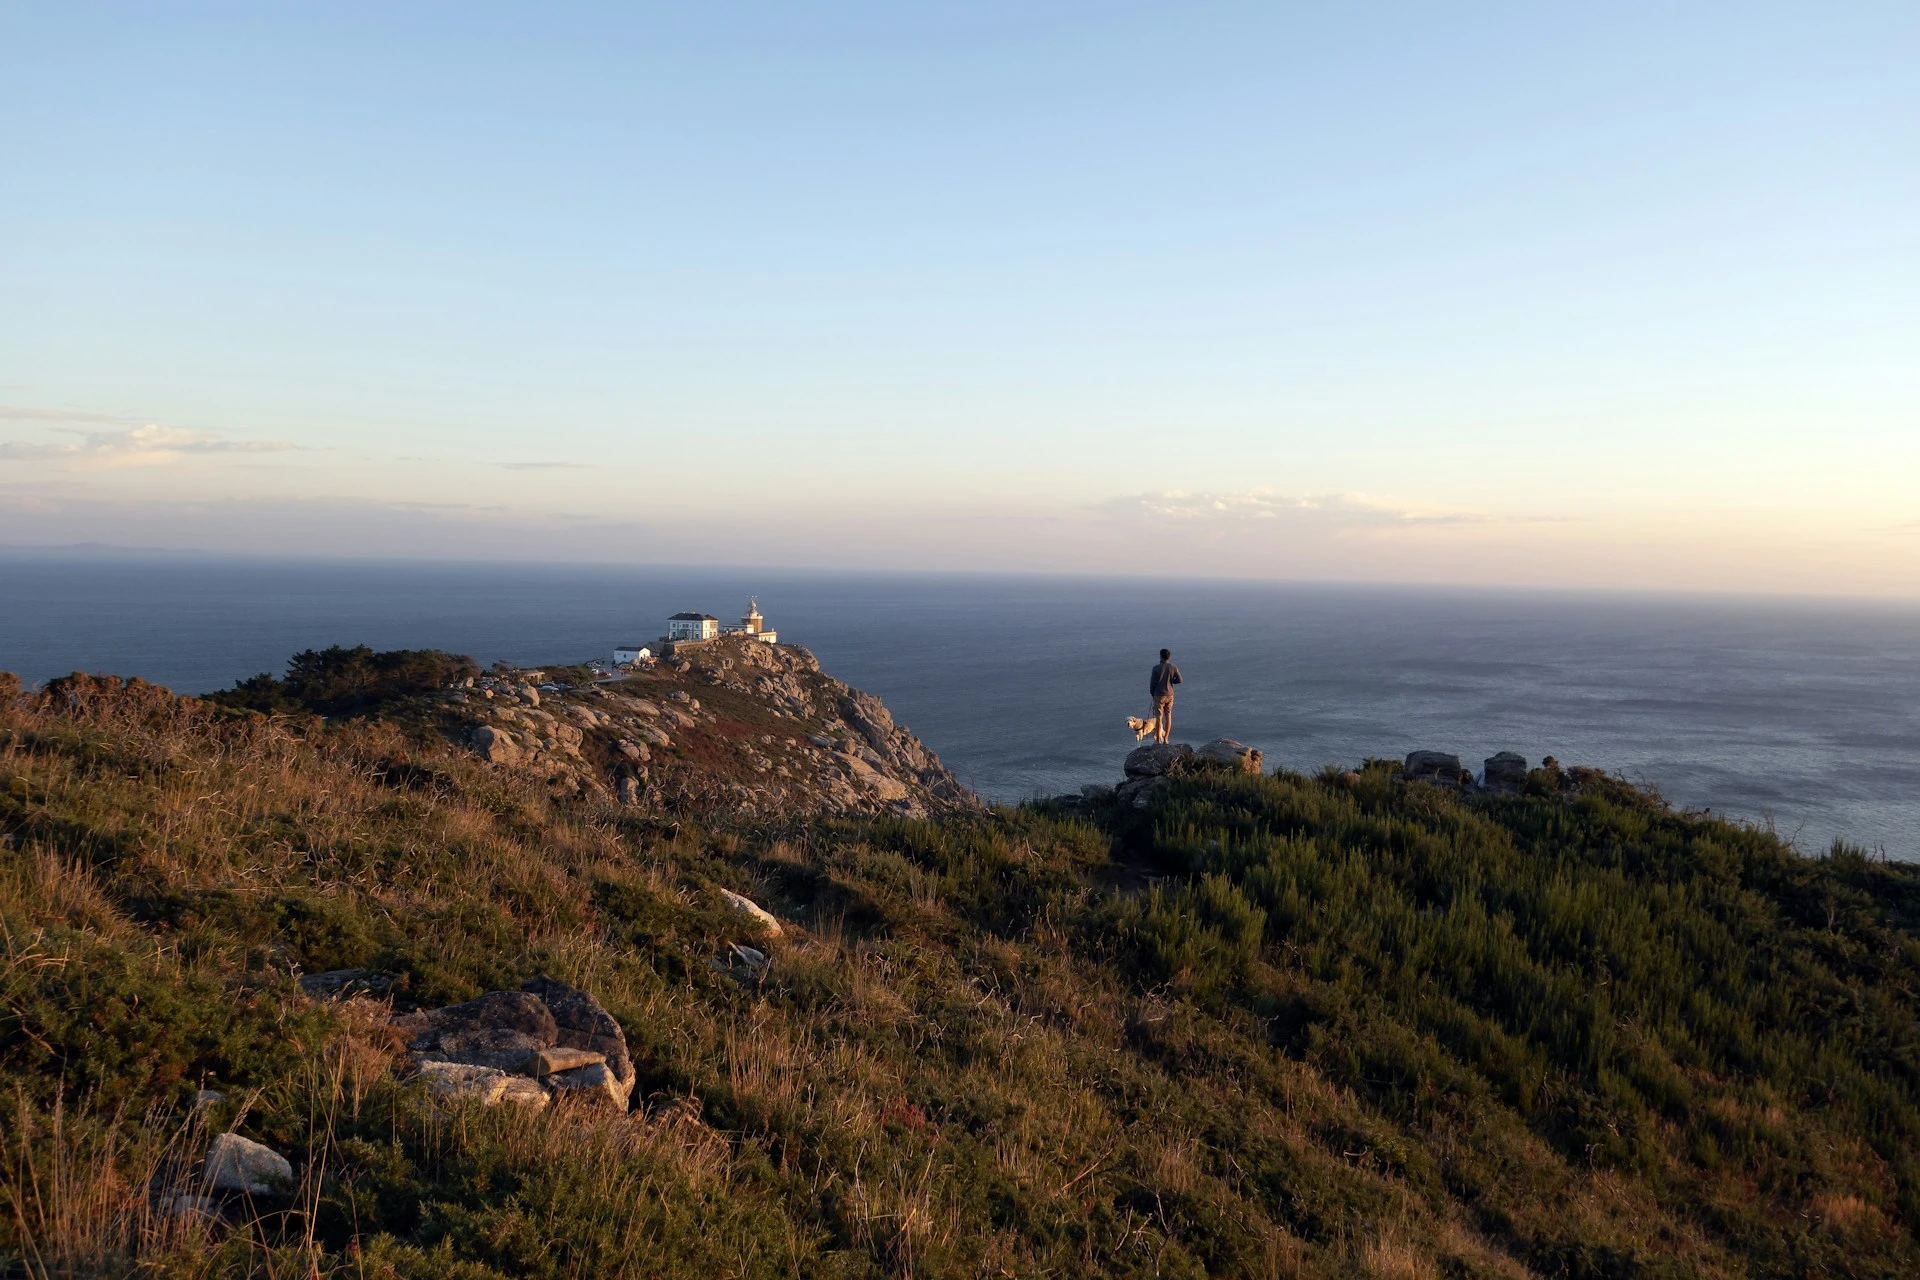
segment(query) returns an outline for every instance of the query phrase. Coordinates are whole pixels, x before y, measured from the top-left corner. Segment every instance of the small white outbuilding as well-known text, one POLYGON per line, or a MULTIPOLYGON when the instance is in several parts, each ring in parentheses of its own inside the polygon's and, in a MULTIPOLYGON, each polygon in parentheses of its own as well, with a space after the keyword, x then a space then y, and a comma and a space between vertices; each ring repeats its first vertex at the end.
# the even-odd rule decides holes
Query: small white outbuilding
POLYGON ((615 666, 628 665, 650 659, 652 654, 649 648, 638 644, 616 645, 613 654, 613 662, 615 666))

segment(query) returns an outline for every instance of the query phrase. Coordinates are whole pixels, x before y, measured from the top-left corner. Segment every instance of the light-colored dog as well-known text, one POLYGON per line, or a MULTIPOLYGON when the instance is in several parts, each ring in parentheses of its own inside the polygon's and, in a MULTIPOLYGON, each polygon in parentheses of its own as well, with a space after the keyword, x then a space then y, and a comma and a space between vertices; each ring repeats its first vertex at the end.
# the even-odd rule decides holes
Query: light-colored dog
POLYGON ((1135 734, 1137 742, 1142 741, 1155 733, 1157 722, 1153 717, 1143 718, 1128 716, 1127 721, 1128 726, 1135 734))

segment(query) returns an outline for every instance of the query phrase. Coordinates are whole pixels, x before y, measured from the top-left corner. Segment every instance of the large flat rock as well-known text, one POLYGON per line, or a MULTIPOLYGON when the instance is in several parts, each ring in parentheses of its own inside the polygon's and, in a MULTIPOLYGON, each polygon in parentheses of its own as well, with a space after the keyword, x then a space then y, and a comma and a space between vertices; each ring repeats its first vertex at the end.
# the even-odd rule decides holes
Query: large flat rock
POLYGON ((1195 754, 1190 744, 1150 744, 1136 748, 1125 758, 1124 771, 1128 778, 1147 778, 1164 776, 1174 771, 1177 766, 1191 759, 1195 754))

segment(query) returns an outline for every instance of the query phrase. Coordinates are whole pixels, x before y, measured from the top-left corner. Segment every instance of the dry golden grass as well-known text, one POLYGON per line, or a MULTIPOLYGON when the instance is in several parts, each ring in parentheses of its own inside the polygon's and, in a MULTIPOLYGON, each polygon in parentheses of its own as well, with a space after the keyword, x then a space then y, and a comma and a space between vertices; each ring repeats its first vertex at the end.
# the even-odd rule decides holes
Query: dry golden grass
POLYGON ((173 1208, 196 1191, 191 1175, 193 1156, 206 1140, 194 1117, 182 1119, 159 1109, 134 1122, 122 1114, 100 1115, 85 1108, 72 1114, 61 1101, 43 1113, 16 1096, 5 1130, 6 1198, 22 1246, 18 1260, 27 1275, 42 1277, 107 1273, 125 1258, 201 1248, 213 1237, 213 1224, 203 1215, 173 1208))

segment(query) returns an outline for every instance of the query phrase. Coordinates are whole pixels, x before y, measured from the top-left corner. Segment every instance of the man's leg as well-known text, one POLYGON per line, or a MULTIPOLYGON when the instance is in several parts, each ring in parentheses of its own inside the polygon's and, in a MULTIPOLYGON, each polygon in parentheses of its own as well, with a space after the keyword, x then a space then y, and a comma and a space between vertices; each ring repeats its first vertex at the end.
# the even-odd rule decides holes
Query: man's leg
POLYGON ((1173 699, 1169 697, 1158 699, 1156 706, 1156 722, 1155 739, 1157 744, 1167 744, 1170 740, 1173 699))

